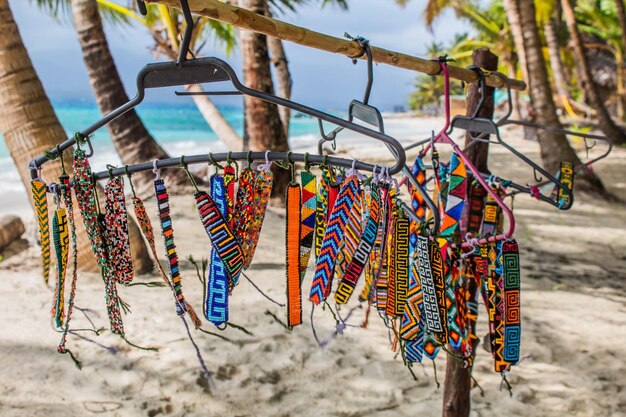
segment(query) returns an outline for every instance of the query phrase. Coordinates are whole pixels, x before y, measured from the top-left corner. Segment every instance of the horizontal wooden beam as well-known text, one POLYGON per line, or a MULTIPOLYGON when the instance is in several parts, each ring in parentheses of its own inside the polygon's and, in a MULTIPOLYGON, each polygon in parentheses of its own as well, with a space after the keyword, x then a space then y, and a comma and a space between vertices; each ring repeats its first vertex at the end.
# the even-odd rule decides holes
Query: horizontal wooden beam
MULTIPOLYGON (((230 24, 238 28, 252 31, 301 45, 347 56, 351 58, 357 57, 364 59, 361 48, 358 42, 331 36, 257 14, 248 10, 227 4, 217 0, 188 0, 192 13, 230 24)), ((377 47, 371 46, 372 55, 375 62, 432 75, 438 74, 440 69, 439 64, 436 62, 377 47)), ((476 82, 479 76, 473 71, 449 64, 449 73, 451 78, 467 82, 476 82)), ((487 85, 494 87, 502 87, 505 83, 500 77, 490 74, 487 78, 487 85)), ((180 8, 180 0, 146 0, 146 2, 159 3, 173 7, 180 8)), ((524 81, 510 79, 511 89, 523 90, 527 87, 524 81)))

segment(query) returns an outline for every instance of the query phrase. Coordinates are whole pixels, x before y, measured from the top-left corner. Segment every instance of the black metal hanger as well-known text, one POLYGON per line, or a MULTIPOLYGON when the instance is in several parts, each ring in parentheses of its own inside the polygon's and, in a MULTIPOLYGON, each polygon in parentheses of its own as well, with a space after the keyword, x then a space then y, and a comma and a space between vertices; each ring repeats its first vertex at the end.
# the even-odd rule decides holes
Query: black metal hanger
MULTIPOLYGON (((467 68, 474 70, 479 75, 480 100, 472 116, 457 115, 452 119, 448 133, 449 136, 456 127, 470 132, 470 138, 472 142, 468 147, 477 142, 481 142, 497 144, 504 147, 528 165, 533 168, 534 179, 538 183, 542 183, 544 180, 536 174, 539 173, 546 178, 546 183, 552 183, 567 196, 565 202, 552 199, 545 196, 541 200, 549 203, 560 209, 565 210, 569 209, 573 204, 574 199, 572 190, 539 165, 520 152, 514 147, 505 142, 500 134, 499 125, 491 119, 476 117, 486 97, 486 81, 484 72, 478 67, 472 66, 467 68), (487 139, 488 135, 493 135, 496 139, 495 141, 487 139), (472 134, 477 132, 477 136, 472 134)), ((532 193, 531 187, 526 187, 516 184, 520 187, 525 189, 533 195, 538 196, 536 193, 532 193)), ((502 77, 505 84, 508 80, 501 73, 493 73, 502 77)))
MULTIPOLYGON (((386 144, 396 161, 394 165, 389 168, 389 173, 393 175, 405 167, 406 156, 402 147, 398 141, 382 132, 365 127, 299 103, 246 87, 239 80, 235 72, 226 62, 214 57, 186 59, 189 43, 193 28, 193 20, 186 0, 181 0, 181 4, 187 25, 178 61, 161 62, 148 64, 137 74, 137 91, 136 96, 78 134, 83 137, 87 137, 116 118, 140 104, 145 98, 145 89, 226 81, 230 81, 236 90, 243 94, 261 99, 278 105, 285 106, 297 111, 367 136, 386 144)), ((36 179, 37 169, 48 160, 77 143, 73 136, 50 151, 45 155, 33 159, 30 164, 31 176, 36 179)))

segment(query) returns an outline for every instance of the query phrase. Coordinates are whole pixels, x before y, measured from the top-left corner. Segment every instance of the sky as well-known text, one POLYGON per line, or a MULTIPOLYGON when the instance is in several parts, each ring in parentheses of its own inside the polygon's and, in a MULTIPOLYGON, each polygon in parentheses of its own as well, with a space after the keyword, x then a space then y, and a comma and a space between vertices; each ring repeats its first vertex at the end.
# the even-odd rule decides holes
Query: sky
MULTIPOLYGON (((321 9, 318 3, 300 8, 297 14, 291 12, 279 17, 281 20, 341 38, 346 32, 354 36, 360 35, 370 40, 373 45, 426 58, 426 47, 434 40, 445 42, 458 33, 471 31, 468 25, 456 19, 452 13, 445 13, 437 22, 432 34, 427 30, 421 14, 426 0, 414 0, 403 8, 396 5, 393 0, 351 0, 349 12, 330 6, 321 9)), ((27 49, 48 94, 53 100, 76 99, 87 102, 94 102, 72 21, 68 16, 60 22, 42 13, 28 0, 9 0, 10 5, 27 49)), ((366 78, 366 67, 363 61, 354 66, 350 59, 342 55, 332 54, 286 42, 285 46, 293 81, 293 99, 302 103, 329 109, 345 109, 353 98, 362 99, 366 78)), ((127 28, 105 24, 109 45, 129 95, 134 95, 136 74, 146 64, 156 60, 151 50, 152 43, 147 31, 139 26, 127 28)), ((412 88, 416 73, 384 65, 375 65, 374 70, 374 83, 370 103, 384 110, 405 105, 412 88)), ((204 56, 217 56, 229 62, 241 76, 241 57, 237 50, 227 57, 222 48, 209 43, 202 51, 204 56)), ((191 99, 176 97, 169 91, 150 91, 146 101, 171 102, 191 99)), ((241 99, 236 97, 215 98, 219 104, 241 105, 241 99)))

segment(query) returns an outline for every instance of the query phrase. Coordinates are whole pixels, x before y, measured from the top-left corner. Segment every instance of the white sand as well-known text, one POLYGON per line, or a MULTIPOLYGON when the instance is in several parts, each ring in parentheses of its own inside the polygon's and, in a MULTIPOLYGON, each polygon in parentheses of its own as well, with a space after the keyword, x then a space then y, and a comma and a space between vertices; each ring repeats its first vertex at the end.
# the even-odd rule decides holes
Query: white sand
MULTIPOLYGON (((79 372, 68 357, 55 353, 59 336, 48 326, 52 293, 42 285, 39 275, 39 248, 24 240, 6 250, 0 266, 0 314, 6 319, 0 339, 0 416, 84 416, 100 414, 115 416, 368 416, 441 415, 442 391, 436 385, 430 360, 414 368, 419 380, 415 381, 389 347, 388 333, 374 314, 367 329, 351 327, 321 350, 312 337, 309 317, 310 307, 305 301, 304 324, 290 333, 264 312, 269 311, 284 319, 286 312, 262 297, 244 278, 231 297, 231 320, 255 333, 251 337, 231 328, 222 333, 238 342, 233 344, 193 331, 217 387, 209 394, 198 381, 200 370, 193 349, 174 311, 169 289, 137 287, 119 289, 123 299, 131 305, 132 314, 125 317, 126 332, 130 341, 145 346, 159 346, 158 354, 131 348, 107 331, 99 337, 80 333, 102 344, 118 349, 115 354, 84 340, 71 336, 67 347, 78 353, 85 367, 79 372)), ((490 355, 480 347, 473 375, 484 390, 472 389, 472 416, 537 416, 556 415, 579 416, 626 416, 624 347, 626 343, 625 215, 623 208, 578 197, 573 209, 565 213, 521 195, 515 202, 523 273, 522 310, 522 355, 529 356, 509 374, 514 395, 499 390, 500 376, 494 373, 490 355)), ((202 288, 186 256, 207 257, 209 245, 196 213, 192 195, 172 198, 175 236, 181 262, 185 295, 200 313, 202 288)), ((255 260, 248 274, 268 294, 283 303, 285 298, 284 212, 273 208, 268 214, 255 260)), ((107 327, 102 283, 98 276, 81 274, 76 305, 88 309, 97 326, 107 327)), ((626 199, 626 185, 623 179, 626 151, 619 150, 596 167, 609 189, 626 199)), ((494 150, 491 165, 496 174, 530 181, 533 175, 503 151, 494 150)), ((319 336, 326 339, 335 325, 329 313, 316 308, 315 323, 319 336)), ((383 159, 381 150, 340 144, 340 149, 364 158, 383 159)), ((72 327, 85 328, 90 323, 76 310, 72 327)), ((444 376, 445 359, 443 351, 436 363, 440 382, 444 376)), ((481 305, 478 335, 486 335, 485 313, 481 305)), ((536 143, 517 141, 518 145, 537 156, 536 143)), ((352 322, 360 325, 365 311, 356 309, 352 322)), ((34 235, 32 218, 22 213, 29 226, 28 237, 34 235)), ((303 285, 307 294, 312 274, 310 270, 303 285)), ((424 122, 412 120, 413 127, 422 131, 424 122)), ((148 203, 149 214, 155 214, 154 203, 148 203)), ((158 280, 157 276, 145 276, 139 280, 158 280)))

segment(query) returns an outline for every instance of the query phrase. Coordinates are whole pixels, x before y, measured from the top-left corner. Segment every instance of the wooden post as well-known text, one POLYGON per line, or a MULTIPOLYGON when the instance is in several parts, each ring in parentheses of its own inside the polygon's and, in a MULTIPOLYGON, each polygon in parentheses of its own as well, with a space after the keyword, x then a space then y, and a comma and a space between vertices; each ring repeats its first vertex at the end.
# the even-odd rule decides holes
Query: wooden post
MULTIPOLYGON (((469 417, 470 411, 471 368, 465 368, 462 361, 448 354, 447 359, 443 398, 443 417, 469 417)), ((475 143, 466 153, 471 162, 482 172, 488 173, 488 143, 475 143)), ((483 69, 491 71, 497 70, 498 57, 485 48, 473 51, 473 64, 483 69)), ((479 109, 477 117, 492 118, 494 110, 494 88, 487 87, 483 106, 479 109)), ((477 84, 472 83, 469 87, 467 105, 467 114, 472 116, 480 100, 480 90, 477 84)), ((465 145, 469 145, 471 141, 469 131, 466 135, 465 145)), ((463 357, 463 353, 459 350, 453 350, 454 355, 463 357)), ((478 346, 473 346, 474 351, 478 346)))

